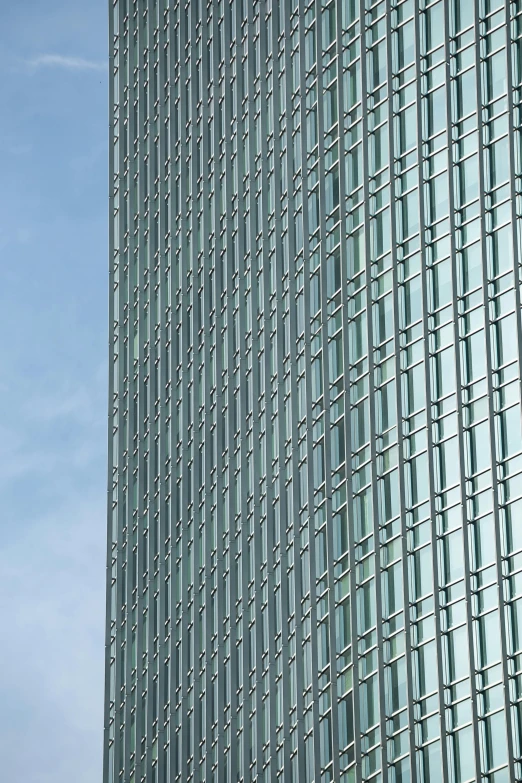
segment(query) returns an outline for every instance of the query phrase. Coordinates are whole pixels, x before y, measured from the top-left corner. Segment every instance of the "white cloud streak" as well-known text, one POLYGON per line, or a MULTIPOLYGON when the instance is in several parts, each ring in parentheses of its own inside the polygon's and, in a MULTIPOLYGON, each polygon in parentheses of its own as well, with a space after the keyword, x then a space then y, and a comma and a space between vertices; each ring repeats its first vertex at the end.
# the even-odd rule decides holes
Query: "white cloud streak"
POLYGON ((36 68, 54 67, 72 71, 103 71, 107 70, 107 64, 103 62, 74 57, 70 57, 54 54, 44 54, 30 60, 27 62, 31 67, 36 68))

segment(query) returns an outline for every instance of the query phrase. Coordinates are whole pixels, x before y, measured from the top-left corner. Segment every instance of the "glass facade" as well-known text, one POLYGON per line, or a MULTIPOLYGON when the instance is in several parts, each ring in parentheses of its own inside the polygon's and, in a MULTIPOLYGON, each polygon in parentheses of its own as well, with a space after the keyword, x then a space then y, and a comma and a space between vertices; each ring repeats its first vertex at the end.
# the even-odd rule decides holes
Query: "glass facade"
POLYGON ((110 0, 111 134, 109 509, 104 783, 509 783, 522 780, 522 438, 521 433, 522 1, 508 0, 110 0))

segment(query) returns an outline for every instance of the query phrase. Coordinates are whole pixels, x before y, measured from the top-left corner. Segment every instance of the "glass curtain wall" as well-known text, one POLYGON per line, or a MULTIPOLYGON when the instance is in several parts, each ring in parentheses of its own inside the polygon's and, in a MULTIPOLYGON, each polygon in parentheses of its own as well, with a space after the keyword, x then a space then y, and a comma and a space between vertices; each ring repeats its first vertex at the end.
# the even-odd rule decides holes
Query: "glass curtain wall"
POLYGON ((104 783, 509 783, 522 780, 522 438, 521 434, 522 2, 503 0, 110 0, 110 365, 108 539, 104 783))

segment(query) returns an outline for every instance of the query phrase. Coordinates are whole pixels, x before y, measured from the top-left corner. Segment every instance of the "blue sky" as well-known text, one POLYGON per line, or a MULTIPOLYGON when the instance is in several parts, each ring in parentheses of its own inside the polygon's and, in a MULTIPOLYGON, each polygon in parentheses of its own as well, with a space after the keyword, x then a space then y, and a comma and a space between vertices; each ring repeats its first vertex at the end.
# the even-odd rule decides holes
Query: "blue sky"
POLYGON ((0 0, 0 265, 0 306, 1 354, 0 389, 0 752, 3 780, 9 783, 95 783, 101 781, 104 618, 106 463, 107 244, 107 0, 28 0, 18 4, 0 0))

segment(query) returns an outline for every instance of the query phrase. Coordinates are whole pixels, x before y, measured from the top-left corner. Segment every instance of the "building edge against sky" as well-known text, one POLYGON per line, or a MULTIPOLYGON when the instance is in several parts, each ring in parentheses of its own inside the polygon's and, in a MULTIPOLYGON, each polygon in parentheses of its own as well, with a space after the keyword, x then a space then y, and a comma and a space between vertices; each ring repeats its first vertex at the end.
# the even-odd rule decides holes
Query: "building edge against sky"
POLYGON ((522 442, 521 431, 522 3, 508 0, 284 0, 116 0, 110 3, 110 368, 108 547, 104 783, 236 783, 242 781, 304 783, 509 783, 522 779, 522 442))

